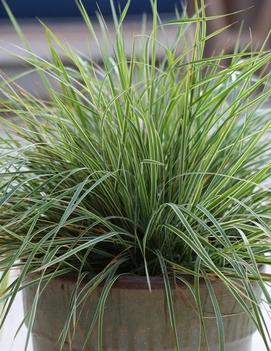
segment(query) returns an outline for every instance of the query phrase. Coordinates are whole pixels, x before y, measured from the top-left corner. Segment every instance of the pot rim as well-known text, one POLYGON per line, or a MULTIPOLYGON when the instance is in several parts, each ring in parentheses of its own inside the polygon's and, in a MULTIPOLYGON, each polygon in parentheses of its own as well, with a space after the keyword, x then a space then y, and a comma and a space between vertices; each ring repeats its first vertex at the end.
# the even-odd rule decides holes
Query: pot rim
MULTIPOLYGON (((111 289, 139 290, 149 290, 148 281, 146 276, 129 275, 123 275, 118 278, 114 283, 111 289)), ((164 280, 162 276, 150 276, 150 280, 151 290, 158 290, 165 289, 164 280)), ((59 277, 52 278, 52 281, 57 281, 63 284, 74 284, 78 278, 74 275, 69 275, 67 274, 59 277)), ((174 288, 186 290, 188 289, 186 285, 180 281, 177 281, 172 278, 170 280, 171 287, 174 288)), ((223 285, 223 283, 217 278, 212 279, 212 284, 223 285)), ((185 274, 182 276, 186 277, 188 283, 193 283, 193 277, 185 274)), ((200 284, 203 285, 205 283, 203 278, 200 278, 200 284)), ((99 285, 103 287, 103 284, 99 285)))
MULTIPOLYGON (((143 290, 150 290, 149 287, 146 276, 140 276, 135 274, 129 273, 121 274, 110 289, 143 290)), ((74 284, 77 280, 77 275, 73 273, 69 273, 64 275, 51 278, 51 281, 57 281, 63 284, 74 284)), ((151 290, 158 290, 165 289, 165 285, 164 280, 162 276, 150 276, 150 282, 151 290)), ((174 277, 169 277, 171 288, 176 289, 180 289, 187 290, 188 288, 186 284, 179 280, 175 280, 174 277)), ((222 287, 226 285, 216 276, 211 276, 210 279, 212 285, 222 287)), ((193 284, 195 276, 185 273, 179 275, 186 279, 187 283, 193 284)), ((200 277, 199 280, 201 287, 205 285, 206 286, 204 277, 200 277)), ((29 276, 36 276, 40 274, 37 272, 32 272, 29 276)), ((260 271, 264 272, 264 265, 259 267, 260 271)), ((86 280, 80 283, 84 286, 86 280)), ((102 287, 104 283, 100 283, 100 287, 102 287)), ((94 276, 90 276, 90 278, 94 276)))

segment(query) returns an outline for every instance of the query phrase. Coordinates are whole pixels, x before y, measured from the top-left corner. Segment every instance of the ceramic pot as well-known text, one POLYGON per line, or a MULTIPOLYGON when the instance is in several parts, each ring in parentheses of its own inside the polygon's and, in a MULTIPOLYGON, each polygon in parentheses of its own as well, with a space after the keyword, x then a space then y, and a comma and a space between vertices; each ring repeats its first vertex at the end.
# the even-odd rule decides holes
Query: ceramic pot
MULTIPOLYGON (((148 290, 145 277, 128 277, 119 279, 112 288, 107 299, 104 316, 103 351, 175 351, 174 339, 170 324, 163 282, 161 278, 152 278, 152 293, 148 290)), ((70 300, 76 282, 71 279, 53 279, 46 287, 40 298, 35 321, 32 332, 34 351, 60 351, 58 339, 65 322, 70 300)), ((250 351, 251 337, 256 328, 240 306, 221 282, 217 281, 212 283, 223 315, 225 332, 225 351, 250 351)), ((191 294, 186 286, 179 285, 173 288, 173 298, 178 335, 182 351, 192 351, 199 350, 200 326, 197 315, 195 303, 191 294)), ((93 332, 83 350, 83 345, 101 293, 101 287, 96 292, 91 294, 87 299, 73 334, 72 343, 67 342, 63 351, 97 351, 97 327, 93 332)), ((201 283, 200 292, 210 350, 218 351, 218 336, 214 311, 206 285, 201 283)), ((32 286, 24 290, 24 303, 25 311, 29 310, 33 304, 36 288, 32 286)), ((202 351, 208 350, 202 342, 200 349, 202 351)))

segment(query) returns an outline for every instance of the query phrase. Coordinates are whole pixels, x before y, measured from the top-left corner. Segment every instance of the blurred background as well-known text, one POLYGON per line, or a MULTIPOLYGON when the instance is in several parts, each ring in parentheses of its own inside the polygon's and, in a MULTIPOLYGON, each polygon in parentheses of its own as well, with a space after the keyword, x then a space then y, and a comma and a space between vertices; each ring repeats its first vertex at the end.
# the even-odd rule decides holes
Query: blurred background
MULTIPOLYGON (((205 0, 207 16, 213 16, 226 14, 228 15, 215 21, 208 22, 208 31, 213 32, 223 27, 230 26, 225 32, 209 41, 206 54, 209 56, 215 52, 217 53, 222 51, 229 52, 233 51, 236 45, 237 39, 240 32, 240 47, 242 48, 251 43, 253 49, 258 49, 264 42, 267 49, 271 49, 270 40, 266 40, 271 28, 271 0, 205 0)), ((193 13, 194 8, 193 4, 195 0, 188 0, 189 13, 193 13)))
MULTIPOLYGON (((29 18, 33 17, 46 18, 72 18, 81 17, 75 0, 48 0, 44 1, 26 0, 22 1, 14 0, 7 0, 8 3, 17 18, 29 18)), ((111 10, 110 0, 98 0, 94 1, 90 0, 86 1, 83 0, 82 3, 90 15, 94 16, 98 8, 102 12, 104 16, 110 16, 111 10)), ((144 13, 142 12, 151 13, 151 8, 150 1, 142 0, 131 1, 129 15, 138 15, 144 13)), ((158 9, 160 13, 167 13, 174 12, 175 6, 180 4, 180 0, 160 0, 158 3, 158 9)), ((123 9, 126 4, 127 0, 112 1, 123 9)), ((0 6, 0 17, 5 18, 6 14, 3 5, 0 6)))
MULTIPOLYGON (((23 0, 6 0, 14 15, 18 20, 35 54, 46 59, 50 57, 47 47, 47 41, 44 34, 44 30, 37 19, 44 21, 55 33, 63 43, 67 43, 84 56, 99 60, 99 51, 92 41, 82 20, 75 0, 23 0)), ((249 43, 255 48, 259 48, 265 40, 271 28, 271 0, 205 0, 207 15, 212 16, 232 13, 236 13, 208 23, 208 31, 212 32, 222 27, 231 26, 220 35, 209 40, 206 49, 206 55, 210 56, 222 52, 233 52, 236 43, 240 27, 242 25, 242 34, 240 38, 240 47, 244 47, 249 43)), ((22 49, 22 44, 9 20, 4 6, 0 3, 0 76, 12 76, 23 73, 27 66, 16 56, 27 57, 28 53, 22 49)), ((151 31, 151 6, 149 0, 131 0, 125 31, 125 39, 128 51, 133 36, 140 33, 142 29, 142 13, 146 14, 146 31, 151 31)), ((105 17, 109 32, 109 42, 114 42, 114 31, 112 23, 110 0, 82 0, 87 11, 93 19, 95 30, 97 31, 99 40, 103 40, 94 14, 98 9, 105 17)), ((176 9, 181 13, 185 0, 157 0, 159 13, 164 19, 174 18, 176 9)), ((18 79, 18 83, 35 95, 42 95, 41 85, 37 76, 33 73, 18 79)), ((170 25, 165 33, 161 31, 159 39, 161 42, 171 40, 175 34, 175 30, 170 25)), ((194 14, 194 0, 186 0, 189 14, 194 14)), ((127 0, 111 0, 116 7, 124 8, 127 0)), ((270 40, 266 40, 266 47, 271 48, 270 40)))
MULTIPOLYGON (((48 59, 50 55, 48 51, 47 39, 44 34, 44 30, 39 22, 39 18, 50 27, 50 28, 63 43, 67 43, 84 57, 99 60, 100 53, 95 43, 91 38, 89 33, 81 17, 81 15, 75 0, 46 0, 41 1, 33 0, 26 0, 22 1, 14 0, 5 0, 18 21, 34 53, 42 58, 48 59)), ((20 75, 27 67, 18 56, 25 58, 29 54, 22 49, 22 44, 9 20, 7 13, 3 5, 0 0, 0 74, 5 77, 9 76, 20 75)), ((125 41, 127 44, 127 52, 131 46, 133 36, 142 32, 142 15, 145 14, 146 26, 147 33, 151 30, 151 15, 152 9, 150 0, 132 0, 129 9, 125 29, 125 41)), ((112 21, 110 0, 82 0, 83 4, 93 21, 93 23, 99 42, 102 42, 103 38, 99 25, 96 18, 96 13, 101 12, 104 17, 108 27, 109 43, 114 43, 114 27, 112 21)), ((44 93, 37 74, 32 73, 15 80, 18 84, 32 93, 32 94, 40 96, 44 93)), ((181 13, 182 6, 181 4, 182 0, 158 0, 158 9, 161 16, 165 18, 173 18, 177 8, 181 13)), ((123 9, 128 0, 112 0, 116 9, 123 9)), ((173 39, 173 35, 167 34, 168 37, 160 38, 163 41, 173 39)), ((169 34, 172 30, 173 29, 169 29, 169 34)))

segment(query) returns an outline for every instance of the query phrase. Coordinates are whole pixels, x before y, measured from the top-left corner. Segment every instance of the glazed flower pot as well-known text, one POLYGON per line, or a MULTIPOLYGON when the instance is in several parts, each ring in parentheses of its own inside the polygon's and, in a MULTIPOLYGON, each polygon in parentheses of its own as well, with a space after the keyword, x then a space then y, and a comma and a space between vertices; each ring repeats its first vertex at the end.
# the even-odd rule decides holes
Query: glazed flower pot
MULTIPOLYGON (((104 316, 103 351, 175 351, 174 339, 169 319, 163 283, 161 278, 152 278, 152 293, 148 291, 145 278, 137 277, 127 277, 119 280, 113 287, 107 299, 104 316)), ((34 351, 60 351, 58 339, 65 322, 70 301, 75 284, 74 280, 54 279, 46 287, 40 298, 35 321, 32 332, 34 351)), ((251 337, 256 328, 249 318, 225 287, 219 281, 212 283, 223 315, 225 332, 226 351, 250 351, 251 337)), ((187 287, 183 286, 178 286, 173 288, 173 297, 178 335, 182 351, 194 351, 199 349, 200 329, 195 303, 192 296, 187 287)), ((93 332, 84 349, 83 344, 98 302, 101 288, 100 288, 87 299, 75 330, 71 345, 67 342, 62 351, 97 351, 97 327, 93 332)), ((200 287, 202 306, 206 323, 206 331, 211 351, 218 351, 218 336, 214 312, 206 285, 202 283, 200 287)), ((32 286, 27 288, 24 292, 24 306, 27 313, 33 304, 36 288, 32 286)), ((202 342, 200 351, 207 350, 206 345, 202 342)))

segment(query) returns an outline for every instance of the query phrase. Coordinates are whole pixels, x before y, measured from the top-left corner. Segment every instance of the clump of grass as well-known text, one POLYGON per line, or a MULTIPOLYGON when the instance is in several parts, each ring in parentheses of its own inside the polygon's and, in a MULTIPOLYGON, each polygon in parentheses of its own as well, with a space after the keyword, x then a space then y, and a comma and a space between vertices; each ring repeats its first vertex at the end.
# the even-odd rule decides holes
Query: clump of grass
MULTIPOLYGON (((271 300, 265 284, 270 277, 260 271, 261 265, 270 264, 270 190, 268 183, 271 168, 270 145, 270 110, 265 106, 270 94, 270 73, 264 69, 271 58, 271 53, 263 50, 256 52, 241 52, 204 58, 204 48, 207 40, 218 33, 206 35, 206 22, 213 19, 205 17, 204 8, 193 18, 180 18, 162 25, 153 2, 153 29, 150 35, 145 34, 135 39, 128 55, 123 37, 123 24, 129 3, 119 17, 114 13, 116 36, 113 55, 101 48, 102 60, 100 65, 81 56, 63 43, 45 26, 51 53, 51 62, 39 58, 27 48, 29 55, 24 60, 39 73, 50 98, 45 101, 16 88, 11 81, 1 85, 1 113, 19 117, 15 122, 3 118, 11 134, 1 138, 0 168, 1 172, 0 250, 1 266, 5 271, 18 266, 21 270, 20 277, 8 288, 8 312, 17 291, 25 286, 27 277, 34 272, 39 272, 41 282, 70 273, 83 277, 94 276, 93 283, 113 281, 119 273, 145 276, 151 288, 150 276, 164 276, 166 284, 169 277, 194 277, 196 282, 200 277, 220 279, 233 294, 255 323, 263 337, 267 348, 270 338, 256 296, 251 288, 257 283, 269 305, 271 300), (174 45, 163 46, 157 39, 157 33, 169 25, 177 27, 174 45), (187 27, 192 23, 195 29, 193 44, 187 34, 187 27), (58 90, 52 86, 52 79, 58 83, 58 90), (222 64, 226 58, 229 62, 226 67, 222 64), (243 291, 240 297, 240 283, 243 291)), ((92 24, 83 7, 79 4, 83 16, 93 38, 97 40, 92 24)), ((105 35, 107 30, 105 22, 99 17, 105 35)))

